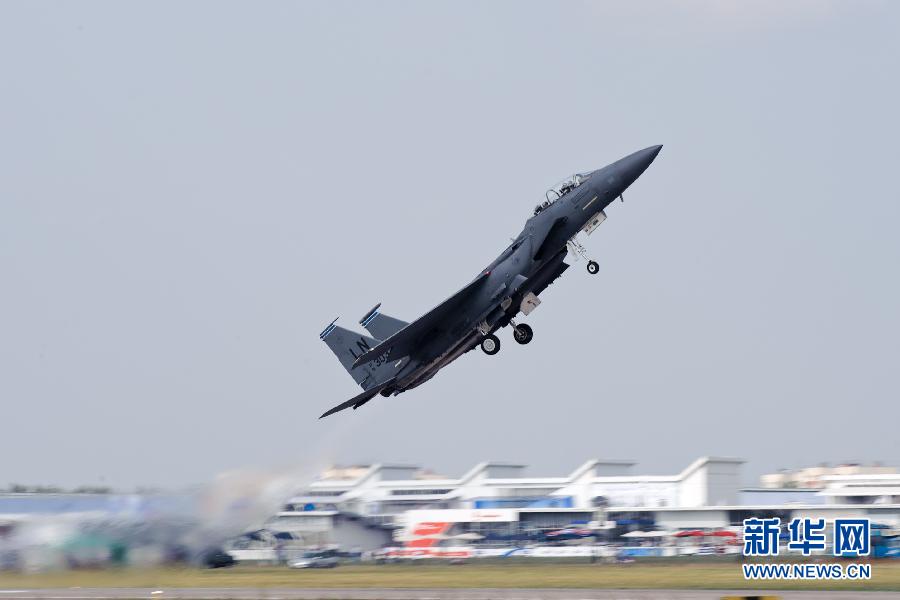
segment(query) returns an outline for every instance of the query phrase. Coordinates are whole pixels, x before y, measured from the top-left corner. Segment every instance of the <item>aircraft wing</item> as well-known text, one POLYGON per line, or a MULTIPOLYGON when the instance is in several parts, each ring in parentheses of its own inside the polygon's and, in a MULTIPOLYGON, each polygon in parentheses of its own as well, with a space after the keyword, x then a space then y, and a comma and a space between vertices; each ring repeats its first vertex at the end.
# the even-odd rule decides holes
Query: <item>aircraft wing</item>
POLYGON ((388 386, 394 383, 395 377, 384 382, 374 386, 347 401, 340 404, 330 409, 321 415, 320 419, 351 407, 355 409, 367 402, 388 386))
POLYGON ((409 324, 395 333, 373 348, 359 356, 353 364, 353 368, 373 360, 389 351, 389 358, 398 358, 409 355, 427 334, 458 307, 464 300, 486 280, 490 272, 486 270, 459 291, 424 315, 409 324))

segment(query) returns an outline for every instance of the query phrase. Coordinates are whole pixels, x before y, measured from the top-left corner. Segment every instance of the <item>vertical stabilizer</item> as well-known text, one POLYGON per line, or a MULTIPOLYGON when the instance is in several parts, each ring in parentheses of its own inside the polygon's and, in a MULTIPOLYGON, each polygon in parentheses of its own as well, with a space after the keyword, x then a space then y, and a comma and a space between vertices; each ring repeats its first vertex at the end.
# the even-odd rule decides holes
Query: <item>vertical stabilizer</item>
POLYGON ((364 353, 378 345, 379 341, 368 336, 335 325, 336 319, 320 333, 320 337, 338 358, 345 369, 362 388, 367 390, 394 377, 398 369, 397 363, 386 363, 386 357, 378 357, 367 363, 353 368, 354 361, 364 353))
POLYGON ((368 312, 359 322, 375 338, 380 341, 384 340, 408 325, 407 322, 389 316, 378 311, 381 305, 380 302, 368 312))

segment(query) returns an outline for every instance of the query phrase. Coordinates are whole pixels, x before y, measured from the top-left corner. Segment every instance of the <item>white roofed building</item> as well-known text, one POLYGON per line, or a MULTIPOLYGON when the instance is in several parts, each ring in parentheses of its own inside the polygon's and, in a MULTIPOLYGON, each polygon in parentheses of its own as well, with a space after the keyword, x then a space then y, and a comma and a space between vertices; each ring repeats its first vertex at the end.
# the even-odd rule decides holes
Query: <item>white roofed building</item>
POLYGON ((270 526, 282 529, 327 531, 329 522, 361 524, 386 541, 408 535, 422 522, 460 523, 455 530, 502 537, 517 531, 584 525, 621 529, 671 529, 734 527, 750 516, 857 515, 900 526, 900 474, 853 474, 824 476, 822 488, 742 488, 741 459, 722 457, 702 457, 674 475, 647 475, 636 473, 634 461, 597 459, 587 461, 565 476, 531 477, 523 464, 483 461, 457 478, 437 476, 414 465, 378 464, 330 469, 299 494, 289 499, 270 526))

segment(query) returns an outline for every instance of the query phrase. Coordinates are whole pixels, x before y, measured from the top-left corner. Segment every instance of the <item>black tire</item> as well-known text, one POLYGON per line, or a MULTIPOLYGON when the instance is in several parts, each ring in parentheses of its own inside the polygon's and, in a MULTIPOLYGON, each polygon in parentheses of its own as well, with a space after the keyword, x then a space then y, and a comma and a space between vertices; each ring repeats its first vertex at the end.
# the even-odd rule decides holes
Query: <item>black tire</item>
POLYGON ((485 337, 481 342, 481 348, 484 353, 488 355, 493 355, 498 353, 500 349, 500 340, 494 335, 492 334, 485 337))
POLYGON ((528 344, 533 338, 533 329, 527 324, 522 323, 516 326, 513 331, 514 340, 518 343, 522 345, 528 344))
POLYGON ((592 260, 588 262, 587 267, 587 271, 591 274, 593 275, 598 273, 599 271, 599 264, 595 261, 592 260))

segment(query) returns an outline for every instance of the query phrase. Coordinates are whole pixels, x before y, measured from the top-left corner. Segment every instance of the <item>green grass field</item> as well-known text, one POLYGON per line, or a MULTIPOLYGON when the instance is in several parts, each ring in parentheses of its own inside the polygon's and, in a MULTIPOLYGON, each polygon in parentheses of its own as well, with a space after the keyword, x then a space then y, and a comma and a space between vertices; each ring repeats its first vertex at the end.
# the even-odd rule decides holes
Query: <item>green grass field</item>
POLYGON ((512 563, 469 564, 461 565, 437 564, 348 565, 326 570, 294 570, 276 567, 242 567, 212 570, 180 568, 79 571, 63 571, 31 575, 0 573, 0 588, 93 587, 151 587, 155 588, 214 587, 265 588, 271 587, 320 588, 627 588, 865 590, 900 591, 900 561, 873 562, 872 580, 863 582, 851 581, 825 582, 745 582, 738 562, 677 562, 617 565, 578 563, 523 562, 512 563))

